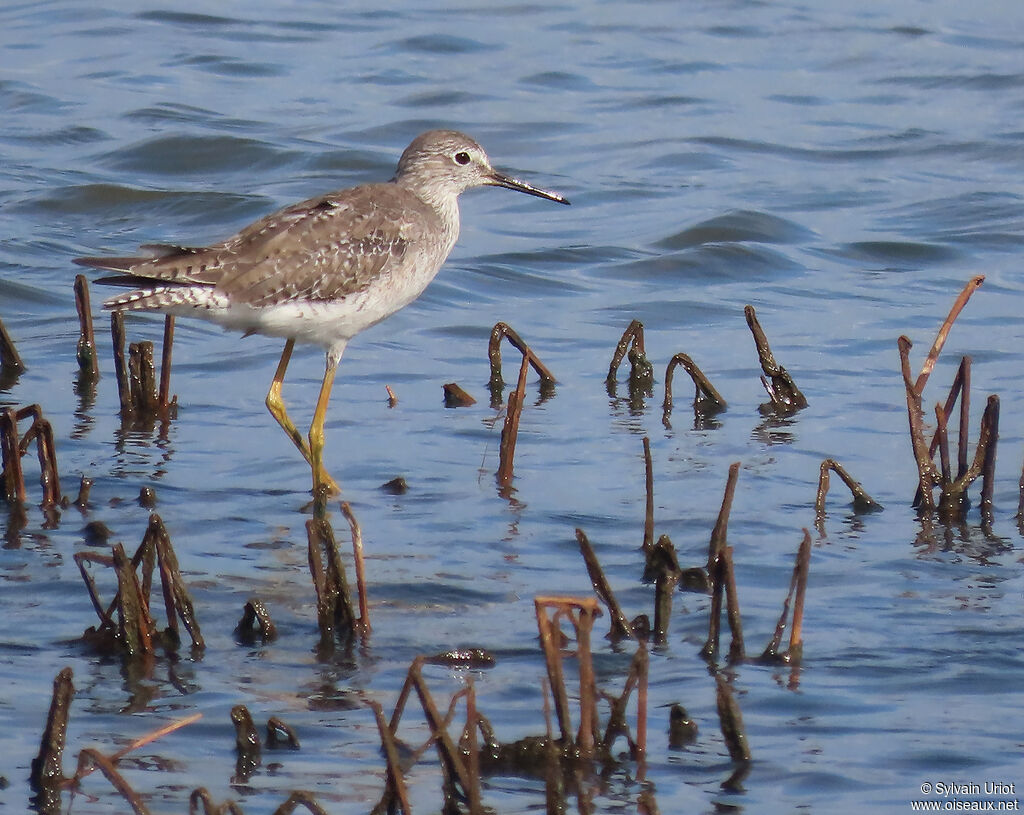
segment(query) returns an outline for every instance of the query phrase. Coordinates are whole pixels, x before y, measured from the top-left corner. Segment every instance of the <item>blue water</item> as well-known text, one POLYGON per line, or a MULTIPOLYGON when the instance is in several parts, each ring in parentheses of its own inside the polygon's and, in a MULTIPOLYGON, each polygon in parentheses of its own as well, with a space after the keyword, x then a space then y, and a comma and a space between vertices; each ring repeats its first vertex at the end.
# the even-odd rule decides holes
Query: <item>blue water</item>
MULTIPOLYGON (((545 731, 533 597, 591 591, 573 533, 585 528, 628 615, 652 611, 653 588, 640 584, 644 499, 641 437, 651 438, 657 534, 670 534, 685 567, 703 562, 731 461, 743 462, 729 527, 749 652, 758 653, 773 632, 804 526, 814 536, 800 673, 743 663, 729 670, 755 759, 739 793, 720 788, 733 769, 718 729, 713 680, 698 653, 706 633, 708 598, 678 594, 667 645, 651 655, 650 744, 645 776, 662 812, 907 812, 925 783, 1021 783, 1022 542, 1015 515, 1021 462, 1024 126, 1024 5, 1007 2, 740 2, 409 5, 393 9, 252 1, 217 4, 7 3, 0 11, 0 314, 29 369, 0 393, 0 406, 39 403, 54 426, 63 488, 74 496, 81 473, 96 480, 88 512, 70 508, 47 524, 30 457, 28 526, 0 519, 0 734, 1 801, 14 812, 27 808, 27 779, 57 671, 70 664, 76 687, 64 770, 89 745, 111 752, 172 719, 200 711, 204 719, 121 762, 127 778, 155 812, 184 812, 194 786, 240 802, 247 813, 271 813, 293 789, 310 789, 329 813, 367 813, 383 789, 383 761, 367 695, 391 710, 412 657, 466 644, 489 647, 498 665, 474 674, 478 703, 505 741, 545 731), (461 242, 422 299, 352 343, 340 368, 328 420, 327 461, 363 527, 374 632, 364 649, 318 660, 315 609, 305 554, 309 470, 263 408, 281 342, 233 336, 199 321, 178 321, 172 384, 180 409, 166 430, 121 430, 101 289, 92 289, 103 373, 93 400, 76 390, 73 256, 131 252, 139 243, 215 241, 280 205, 335 188, 390 177, 400 151, 420 131, 442 125, 473 134, 501 169, 571 198, 570 208, 493 189, 465 194, 461 242), (140 679, 74 641, 95 617, 71 555, 89 548, 82 527, 101 520, 133 551, 149 518, 135 497, 151 485, 197 604, 207 651, 161 659, 140 679), (924 395, 926 408, 943 399, 962 354, 974 358, 972 440, 988 393, 1002 398, 994 526, 983 531, 976 507, 962 526, 922 525, 909 505, 916 483, 895 339, 909 335, 916 370, 958 291, 976 273, 987 277, 957 322, 924 395), (520 430, 512 497, 495 486, 501 416, 488 406, 486 339, 497 320, 510 322, 559 378, 553 398, 541 399, 533 376, 520 430), (299 753, 269 753, 247 784, 235 784, 230 707, 244 703, 261 723, 276 714, 299 730, 299 753), (809 408, 784 420, 762 418, 758 362, 742 313, 752 303, 777 355, 809 399, 809 408), (622 370, 615 397, 603 383, 620 332, 641 319, 657 380, 654 396, 631 406, 622 370), (694 423, 687 379, 677 370, 675 410, 666 428, 660 410, 665 364, 683 350, 703 368, 730 405, 713 423, 694 423), (823 526, 813 528, 818 465, 836 457, 886 509, 858 517, 835 477, 823 526), (231 633, 251 595, 266 602, 282 634, 272 645, 245 647, 231 633), (668 705, 682 702, 701 727, 697 742, 682 752, 667 747, 668 705), (444 409, 441 385, 455 380, 479 400, 472 408, 444 409), (379 486, 401 474, 410 490, 396 497, 379 486)), ((323 368, 319 350, 296 351, 284 395, 299 425, 308 423, 323 368)), ((484 787, 484 803, 503 813, 532 813, 545 805, 540 782, 498 777, 484 787)), ((595 812, 636 812, 638 766, 626 761, 594 793, 595 812)), ((633 647, 607 644, 603 617, 595 639, 600 683, 618 693, 633 647)), ((126 803, 95 773, 72 802, 74 813, 126 811, 126 803)), ((440 774, 430 753, 410 778, 416 812, 440 810, 440 774)), ((432 666, 425 673, 439 699, 464 686, 466 673, 432 666)), ((130 318, 130 338, 160 340, 161 320, 130 318)), ((402 736, 415 744, 427 731, 410 706, 402 736)), ((506 380, 518 368, 506 349, 506 380)))

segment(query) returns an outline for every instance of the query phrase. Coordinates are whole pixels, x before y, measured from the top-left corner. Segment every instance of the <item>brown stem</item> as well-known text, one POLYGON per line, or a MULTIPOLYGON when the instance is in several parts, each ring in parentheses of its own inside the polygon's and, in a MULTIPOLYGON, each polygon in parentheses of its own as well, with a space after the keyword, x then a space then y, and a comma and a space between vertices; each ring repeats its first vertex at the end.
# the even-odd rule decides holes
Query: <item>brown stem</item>
POLYGON ((582 529, 576 528, 576 538, 595 592, 609 610, 610 622, 609 637, 613 639, 631 638, 635 636, 631 625, 618 603, 589 541, 582 529))
POLYGON ((979 275, 974 277, 966 284, 954 303, 948 315, 940 328, 935 340, 923 365, 920 373, 913 387, 918 396, 922 396, 924 388, 945 343, 952 325, 974 292, 981 286, 985 279, 984 275, 979 275))
POLYGON ((158 406, 164 414, 171 407, 170 391, 170 384, 172 353, 174 330, 174 317, 166 314, 162 346, 161 371, 158 398, 158 406))
POLYGON ((631 346, 641 354, 645 354, 643 325, 640 321, 633 319, 623 333, 617 345, 610 364, 606 382, 610 387, 616 380, 619 367, 631 346))
POLYGON ((643 542, 643 550, 648 553, 654 545, 654 514, 653 469, 649 438, 645 436, 642 441, 645 465, 645 480, 646 502, 643 542))
POLYGON ((528 371, 528 357, 524 355, 521 365, 516 389, 509 394, 505 420, 501 435, 499 458, 499 466, 496 477, 499 485, 503 487, 508 486, 513 476, 515 447, 517 441, 519 421, 525 396, 526 378, 528 371))
POLYGON ((741 462, 734 462, 730 467, 722 503, 709 544, 708 572, 711 577, 716 573, 715 566, 719 553, 725 544, 729 517, 734 496, 741 462))
POLYGON ((365 574, 365 566, 361 528, 348 502, 342 502, 341 506, 342 512, 350 526, 352 538, 354 557, 354 567, 357 585, 357 592, 360 617, 358 623, 360 632, 365 636, 371 629, 369 618, 368 595, 365 574))
POLYGON ((510 326, 503 322, 499 322, 493 327, 490 337, 488 349, 491 371, 490 385, 492 389, 501 387, 503 382, 502 377, 500 345, 503 338, 507 339, 524 357, 534 369, 543 382, 550 385, 556 382, 555 377, 525 342, 510 326))
POLYGON ((721 411, 727 409, 727 404, 711 383, 707 377, 686 353, 677 353, 670 360, 667 367, 665 377, 665 395, 663 403, 663 412, 666 416, 671 413, 673 406, 673 396, 672 385, 675 367, 681 365, 691 378, 695 386, 694 410, 702 409, 706 412, 721 411))
POLYGON ((74 290, 76 305, 80 323, 80 336, 77 347, 77 359, 81 370, 87 373, 93 378, 99 377, 98 357, 95 340, 87 277, 82 274, 77 274, 74 283, 74 290))

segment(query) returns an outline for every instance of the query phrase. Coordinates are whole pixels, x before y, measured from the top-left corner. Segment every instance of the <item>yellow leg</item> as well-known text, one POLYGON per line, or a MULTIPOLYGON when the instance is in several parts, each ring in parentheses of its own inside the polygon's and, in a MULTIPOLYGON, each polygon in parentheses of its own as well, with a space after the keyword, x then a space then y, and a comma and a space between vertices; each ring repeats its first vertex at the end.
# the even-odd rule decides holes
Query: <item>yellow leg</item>
POLYGON ((310 464, 313 472, 313 492, 316 497, 320 485, 326 485, 329 492, 336 493, 341 491, 323 467, 324 429, 325 417, 335 376, 338 360, 329 354, 324 377, 309 433, 310 464))
MULTIPOLYGON (((294 339, 289 339, 286 343, 266 399, 267 408, 275 419, 293 442, 304 458, 312 466, 313 461, 309 444, 288 415, 282 396, 283 379, 294 347, 294 339)), ((324 471, 320 465, 321 475, 320 483, 326 484, 330 492, 337 493, 341 490, 330 476, 324 471)))

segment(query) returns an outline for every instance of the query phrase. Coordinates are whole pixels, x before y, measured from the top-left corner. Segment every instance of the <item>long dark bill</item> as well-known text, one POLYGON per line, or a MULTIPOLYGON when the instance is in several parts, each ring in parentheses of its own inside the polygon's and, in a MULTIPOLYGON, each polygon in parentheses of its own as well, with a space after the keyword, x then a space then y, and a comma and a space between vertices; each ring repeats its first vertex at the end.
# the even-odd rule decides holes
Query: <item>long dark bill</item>
POLYGON ((570 204, 569 200, 557 193, 541 189, 514 178, 497 173, 494 173, 491 177, 491 183, 496 186, 500 186, 509 189, 525 193, 566 205, 570 204))

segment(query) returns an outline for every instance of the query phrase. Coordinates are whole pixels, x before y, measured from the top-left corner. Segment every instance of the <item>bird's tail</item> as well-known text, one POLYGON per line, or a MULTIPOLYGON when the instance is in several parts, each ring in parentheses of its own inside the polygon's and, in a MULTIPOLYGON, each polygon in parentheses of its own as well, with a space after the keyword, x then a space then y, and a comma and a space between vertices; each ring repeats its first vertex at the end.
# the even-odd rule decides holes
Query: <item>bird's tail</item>
POLYGON ((226 298, 211 286, 199 285, 160 285, 152 287, 136 289, 108 299, 103 304, 105 309, 115 311, 169 311, 180 307, 186 311, 198 309, 218 310, 227 308, 229 304, 226 298))

